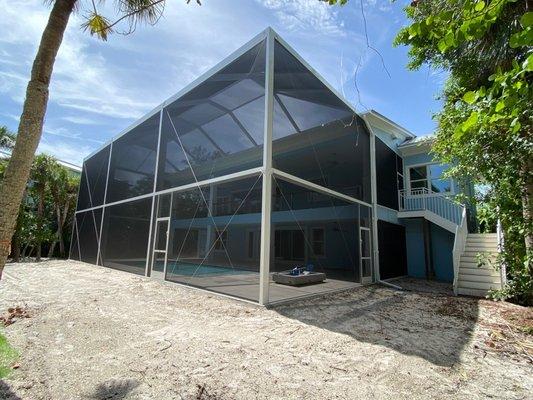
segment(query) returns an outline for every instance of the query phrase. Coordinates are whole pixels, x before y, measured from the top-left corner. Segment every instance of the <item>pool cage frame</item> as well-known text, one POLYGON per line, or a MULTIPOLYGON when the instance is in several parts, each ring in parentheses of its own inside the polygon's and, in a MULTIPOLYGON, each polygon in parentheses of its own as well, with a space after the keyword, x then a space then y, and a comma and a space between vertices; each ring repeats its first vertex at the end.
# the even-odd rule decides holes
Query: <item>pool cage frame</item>
MULTIPOLYGON (((273 167, 273 155, 272 151, 274 110, 274 49, 276 41, 297 60, 346 106, 355 115, 359 115, 354 107, 335 89, 323 78, 284 40, 272 28, 268 28, 175 94, 125 129, 118 135, 84 158, 84 163, 109 145, 109 153, 104 195, 104 202, 100 205, 79 210, 77 203, 75 215, 101 209, 102 214, 99 231, 97 235, 98 244, 96 264, 102 265, 101 241, 103 236, 104 214, 108 207, 138 200, 152 198, 149 229, 144 276, 150 276, 150 270, 153 253, 158 196, 169 193, 183 192, 193 189, 198 189, 220 183, 225 183, 251 177, 262 177, 259 273, 259 293, 258 302, 261 306, 270 304, 269 298, 271 254, 271 226, 273 178, 279 178, 286 182, 353 204, 363 205, 371 209, 371 276, 366 280, 361 277, 361 284, 379 281, 379 273, 377 237, 377 219, 375 155, 375 135, 364 115, 360 115, 369 134, 370 156, 370 203, 298 177, 273 167), (162 190, 157 190, 163 117, 164 108, 191 91, 263 41, 266 45, 264 119, 262 166, 199 181, 195 178, 195 182, 162 190), (154 181, 152 192, 112 202, 106 202, 109 180, 109 176, 114 142, 132 130, 159 113, 159 127, 154 181)), ((72 231, 70 256, 72 252, 74 232, 76 232, 77 250, 81 253, 77 218, 74 218, 72 231)), ((176 282, 171 283, 207 291, 228 297, 234 297, 209 290, 176 282)), ((238 300, 250 301, 236 296, 238 300)), ((166 274, 166 269, 163 273, 163 280, 166 274)), ((90 184, 86 178, 87 187, 90 184)))

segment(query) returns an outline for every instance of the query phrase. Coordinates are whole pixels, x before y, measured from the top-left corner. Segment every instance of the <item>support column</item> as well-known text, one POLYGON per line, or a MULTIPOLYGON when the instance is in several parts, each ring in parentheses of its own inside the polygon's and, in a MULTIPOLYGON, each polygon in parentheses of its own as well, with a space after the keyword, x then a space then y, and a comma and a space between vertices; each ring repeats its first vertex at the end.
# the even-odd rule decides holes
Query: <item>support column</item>
POLYGON ((269 27, 266 31, 266 60, 265 83, 265 112, 264 129, 263 152, 263 171, 262 194, 261 235, 260 260, 260 273, 259 304, 266 305, 269 303, 270 263, 271 235, 272 186, 272 142, 273 120, 274 60, 274 33, 269 27))
POLYGON ((379 260, 378 231, 378 218, 377 213, 378 209, 377 204, 377 184, 376 163, 375 140, 375 134, 370 125, 365 119, 366 124, 370 134, 370 147, 371 179, 371 192, 372 214, 372 238, 373 260, 372 264, 373 266, 373 275, 374 281, 380 281, 379 260))

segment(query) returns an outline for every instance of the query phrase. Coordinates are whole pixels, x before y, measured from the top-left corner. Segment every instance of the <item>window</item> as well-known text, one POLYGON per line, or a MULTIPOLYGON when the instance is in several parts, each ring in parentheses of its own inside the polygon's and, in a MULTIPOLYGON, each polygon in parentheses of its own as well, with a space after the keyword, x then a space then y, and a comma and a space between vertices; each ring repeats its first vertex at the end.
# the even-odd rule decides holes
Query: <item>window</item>
POLYGON ((311 234, 312 232, 312 244, 313 252, 315 256, 324 256, 325 254, 325 243, 324 241, 325 233, 323 228, 313 228, 311 234))
POLYGON ((409 168, 409 178, 411 191, 416 193, 421 190, 426 190, 432 193, 451 193, 451 180, 443 177, 447 167, 439 164, 431 164, 429 165, 424 165, 409 168))
POLYGON ((412 167, 409 169, 410 189, 428 189, 427 176, 427 166, 422 166, 416 167, 412 167))
POLYGON ((430 182, 431 191, 436 193, 440 193, 451 192, 451 181, 447 178, 443 178, 444 173, 447 167, 438 164, 434 164, 429 166, 429 171, 430 171, 429 175, 431 179, 430 182))
POLYGON ((217 238, 215 244, 215 250, 221 250, 223 251, 226 247, 227 249, 227 241, 228 233, 227 231, 223 231, 221 232, 217 232, 217 238))

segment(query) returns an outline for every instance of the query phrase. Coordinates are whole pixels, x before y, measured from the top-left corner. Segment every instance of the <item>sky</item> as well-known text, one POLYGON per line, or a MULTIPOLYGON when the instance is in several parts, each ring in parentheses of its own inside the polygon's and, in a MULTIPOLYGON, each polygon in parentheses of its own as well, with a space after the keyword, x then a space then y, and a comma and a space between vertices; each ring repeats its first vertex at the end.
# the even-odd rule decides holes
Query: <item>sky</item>
MULTIPOLYGON (((445 78, 443 73, 424 67, 418 71, 408 71, 408 48, 392 46, 396 32, 408 23, 402 10, 408 1, 370 0, 350 0, 347 6, 333 7, 317 0, 202 0, 202 7, 193 1, 187 5, 185 0, 167 0, 164 15, 155 26, 141 25, 131 35, 114 34, 105 42, 91 36, 81 28, 89 0, 80 0, 79 12, 71 18, 56 61, 50 87, 50 97, 39 152, 45 152, 65 161, 80 165, 84 158, 145 114, 164 101, 269 26, 279 33, 308 63, 361 112, 374 109, 417 135, 430 134, 436 126, 431 116, 441 107, 437 97, 445 78), (364 19, 369 34, 365 35, 364 19)), ((43 0, 0 0, 1 17, 0 22, 0 123, 16 132, 34 56, 50 10, 43 0)), ((107 16, 113 17, 112 1, 108 0, 107 16)))

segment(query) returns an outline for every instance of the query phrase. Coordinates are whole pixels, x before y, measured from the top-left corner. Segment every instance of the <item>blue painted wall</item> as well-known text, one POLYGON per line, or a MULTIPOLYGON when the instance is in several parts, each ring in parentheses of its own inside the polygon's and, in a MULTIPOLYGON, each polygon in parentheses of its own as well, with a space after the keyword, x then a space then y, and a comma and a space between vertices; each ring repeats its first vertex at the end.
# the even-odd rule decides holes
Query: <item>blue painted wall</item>
POLYGON ((397 216, 397 211, 389 208, 378 205, 377 208, 377 218, 380 220, 388 222, 395 224, 400 224, 400 223, 397 216))
MULTIPOLYGON (((435 273, 435 279, 440 281, 449 282, 453 282, 453 261, 452 254, 454 239, 454 235, 434 224, 430 222, 431 238, 432 242, 431 247, 433 266, 435 273)), ((409 219, 402 222, 406 229, 406 244, 407 252, 408 272, 409 276, 420 278, 426 278, 426 271, 424 251, 424 243, 422 223, 421 219, 409 219)))
POLYGON ((452 255, 454 240, 454 234, 434 224, 431 224, 432 251, 433 265, 435 273, 435 278, 440 281, 453 282, 453 259, 452 255))
POLYGON ((424 245, 422 222, 420 219, 408 219, 402 222, 406 230, 406 247, 407 253, 408 275, 417 278, 426 278, 425 266, 424 245))

